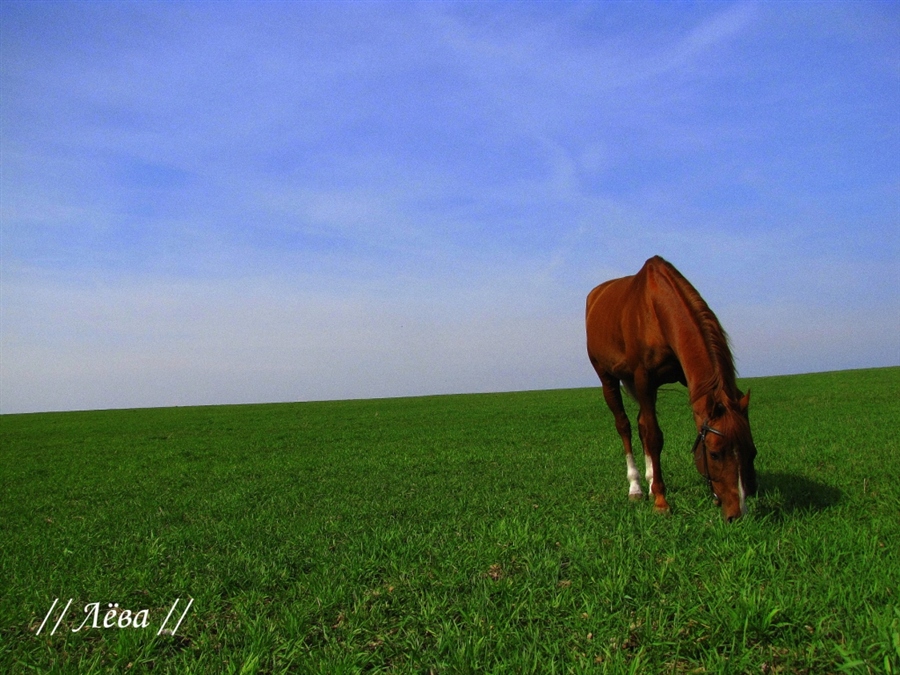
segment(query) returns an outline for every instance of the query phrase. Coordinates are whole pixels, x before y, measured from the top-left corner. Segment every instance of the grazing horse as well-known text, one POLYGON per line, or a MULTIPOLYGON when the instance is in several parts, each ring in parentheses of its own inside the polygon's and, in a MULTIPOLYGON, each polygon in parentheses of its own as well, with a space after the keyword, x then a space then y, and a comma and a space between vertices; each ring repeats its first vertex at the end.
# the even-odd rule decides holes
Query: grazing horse
POLYGON ((735 370, 727 336, 712 311, 691 284, 668 262, 657 256, 648 260, 636 275, 610 280, 594 288, 587 297, 586 322, 588 356, 602 383, 604 397, 615 418, 615 424, 624 446, 631 499, 641 499, 643 495, 632 450, 631 426, 623 405, 620 384, 624 384, 639 404, 638 427, 645 458, 645 475, 658 512, 669 512, 660 462, 663 438, 656 416, 657 390, 662 385, 678 382, 687 386, 698 435, 693 448, 695 467, 704 476, 727 522, 746 514, 745 495, 755 494, 757 485, 754 464, 756 453, 748 418, 749 392, 745 395, 736 387, 735 370))

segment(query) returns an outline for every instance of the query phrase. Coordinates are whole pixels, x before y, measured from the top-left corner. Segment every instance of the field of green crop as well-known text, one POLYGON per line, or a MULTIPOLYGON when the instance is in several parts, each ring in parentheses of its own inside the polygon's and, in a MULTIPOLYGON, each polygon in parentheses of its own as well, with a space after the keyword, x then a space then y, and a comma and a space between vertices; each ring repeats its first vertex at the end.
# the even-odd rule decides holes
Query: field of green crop
POLYGON ((749 500, 749 517, 726 526, 688 455, 695 434, 683 387, 660 392, 660 416, 666 439, 663 461, 673 513, 655 515, 649 502, 629 503, 621 445, 598 389, 315 403, 0 416, 0 672, 233 673, 898 673, 900 660, 900 368, 742 380, 753 389, 751 417, 758 450, 759 498, 749 500), (170 633, 190 598, 193 602, 176 632, 170 633), (157 633, 178 598, 167 632, 157 633), (69 598, 69 613, 55 625, 69 598))

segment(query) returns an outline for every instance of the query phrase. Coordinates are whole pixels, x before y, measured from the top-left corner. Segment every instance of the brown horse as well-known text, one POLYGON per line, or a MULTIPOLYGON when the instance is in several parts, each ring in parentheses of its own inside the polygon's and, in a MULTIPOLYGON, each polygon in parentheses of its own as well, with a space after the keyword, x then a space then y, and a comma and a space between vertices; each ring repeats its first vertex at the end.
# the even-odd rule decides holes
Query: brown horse
POLYGON ((663 437, 656 415, 657 390, 661 385, 678 382, 687 386, 698 435, 693 450, 696 469, 705 477, 728 522, 746 513, 745 495, 756 493, 755 452, 748 416, 749 395, 737 390, 734 364, 727 337, 713 312, 695 289, 671 264, 658 256, 649 259, 636 275, 610 280, 594 288, 587 297, 586 322, 588 356, 602 383, 604 397, 615 418, 615 425, 625 448, 630 499, 641 499, 643 495, 632 451, 631 426, 623 405, 620 384, 624 384, 639 404, 638 426, 645 457, 645 474, 657 511, 668 512, 660 461, 663 437))

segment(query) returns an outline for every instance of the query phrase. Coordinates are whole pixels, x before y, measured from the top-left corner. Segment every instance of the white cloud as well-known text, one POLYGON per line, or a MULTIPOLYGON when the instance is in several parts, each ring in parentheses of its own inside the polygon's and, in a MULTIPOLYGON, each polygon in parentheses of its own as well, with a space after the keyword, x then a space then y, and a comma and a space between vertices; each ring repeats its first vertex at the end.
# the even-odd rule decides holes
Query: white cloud
POLYGON ((677 46, 673 51, 675 63, 698 56, 710 49, 728 41, 741 34, 753 20, 757 9, 754 4, 744 2, 731 5, 704 20, 687 35, 677 46))

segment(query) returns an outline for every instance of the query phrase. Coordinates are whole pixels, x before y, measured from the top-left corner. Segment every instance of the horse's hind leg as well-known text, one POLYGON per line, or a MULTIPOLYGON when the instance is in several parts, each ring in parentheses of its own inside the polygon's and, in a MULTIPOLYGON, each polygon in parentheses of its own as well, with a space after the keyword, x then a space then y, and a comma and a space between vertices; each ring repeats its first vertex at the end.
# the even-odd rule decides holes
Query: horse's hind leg
POLYGON ((646 477, 650 485, 650 492, 654 501, 654 509, 661 512, 668 512, 670 508, 665 497, 666 490, 662 475, 660 459, 664 438, 656 416, 656 401, 657 391, 655 387, 650 385, 645 374, 638 372, 635 378, 635 391, 640 409, 638 420, 639 433, 644 450, 646 466, 646 477))
POLYGON ((632 446, 631 425, 624 408, 619 379, 606 375, 600 375, 604 397, 608 406, 614 415, 616 428, 622 440, 625 452, 627 471, 627 477, 630 485, 629 490, 629 498, 633 500, 639 500, 643 498, 643 494, 639 480, 640 475, 636 466, 633 454, 632 446))

